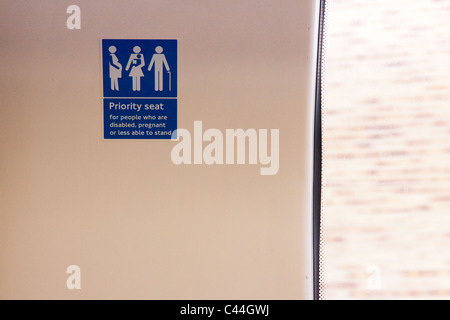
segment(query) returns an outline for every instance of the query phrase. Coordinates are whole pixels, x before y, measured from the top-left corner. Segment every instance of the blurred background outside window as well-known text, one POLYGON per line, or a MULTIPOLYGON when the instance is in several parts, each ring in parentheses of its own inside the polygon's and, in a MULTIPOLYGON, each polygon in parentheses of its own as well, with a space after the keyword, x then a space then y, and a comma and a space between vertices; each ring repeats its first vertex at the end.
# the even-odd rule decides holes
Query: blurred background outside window
POLYGON ((359 299, 450 298, 450 0, 328 0, 327 7, 323 85, 323 163, 322 216, 323 244, 322 251, 323 271, 321 275, 322 299, 359 299))

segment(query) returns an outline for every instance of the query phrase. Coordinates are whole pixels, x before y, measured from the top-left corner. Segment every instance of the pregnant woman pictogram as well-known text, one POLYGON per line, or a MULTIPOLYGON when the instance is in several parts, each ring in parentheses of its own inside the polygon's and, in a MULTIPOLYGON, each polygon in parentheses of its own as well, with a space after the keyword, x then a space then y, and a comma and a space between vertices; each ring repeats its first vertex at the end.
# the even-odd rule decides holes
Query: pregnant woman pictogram
POLYGON ((109 59, 109 74, 111 81, 111 90, 119 90, 119 88, 118 79, 122 77, 122 66, 119 62, 119 61, 115 53, 117 50, 115 46, 110 46, 109 49, 110 54, 109 59))

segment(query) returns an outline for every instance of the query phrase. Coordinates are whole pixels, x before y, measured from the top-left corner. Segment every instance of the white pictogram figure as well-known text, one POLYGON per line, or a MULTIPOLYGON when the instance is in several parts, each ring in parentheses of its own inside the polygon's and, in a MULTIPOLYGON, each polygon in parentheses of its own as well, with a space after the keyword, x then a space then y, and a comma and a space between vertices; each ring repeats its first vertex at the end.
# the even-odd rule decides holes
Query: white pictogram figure
POLYGON ((118 79, 122 77, 122 65, 120 64, 118 59, 115 53, 117 50, 115 46, 110 46, 109 49, 110 54, 109 57, 109 74, 111 81, 111 90, 119 90, 119 88, 118 79))
POLYGON ((163 64, 169 74, 169 90, 171 90, 171 78, 170 69, 165 56, 162 52, 163 52, 163 48, 161 46, 157 46, 155 49, 156 54, 153 54, 151 61, 148 68, 148 71, 150 71, 154 65, 155 73, 155 91, 163 91, 163 64))
POLYGON ((131 66, 131 70, 128 76, 132 77, 132 90, 135 91, 139 91, 141 90, 140 83, 141 79, 140 78, 144 76, 143 71, 142 73, 142 68, 145 64, 144 57, 144 55, 140 53, 142 49, 138 46, 136 46, 132 49, 134 53, 131 54, 128 62, 126 67, 126 71, 128 71, 131 66))

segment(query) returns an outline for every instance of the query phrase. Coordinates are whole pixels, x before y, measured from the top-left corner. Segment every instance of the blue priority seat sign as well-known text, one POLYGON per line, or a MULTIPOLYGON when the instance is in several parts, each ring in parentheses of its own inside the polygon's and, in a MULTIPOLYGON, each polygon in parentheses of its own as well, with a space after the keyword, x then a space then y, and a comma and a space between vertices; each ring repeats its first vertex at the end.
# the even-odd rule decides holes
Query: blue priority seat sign
POLYGON ((135 39, 102 39, 102 48, 103 91, 104 139, 171 139, 173 131, 177 129, 177 40, 135 39))

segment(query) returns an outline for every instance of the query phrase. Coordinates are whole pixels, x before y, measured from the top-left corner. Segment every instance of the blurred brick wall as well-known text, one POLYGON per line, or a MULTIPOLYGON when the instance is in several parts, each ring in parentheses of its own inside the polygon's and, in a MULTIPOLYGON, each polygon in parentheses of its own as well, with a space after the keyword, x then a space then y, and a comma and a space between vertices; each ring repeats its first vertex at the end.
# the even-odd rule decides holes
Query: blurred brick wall
POLYGON ((328 5, 324 83, 324 141, 323 190, 324 270, 325 298, 387 299, 404 298, 450 298, 450 0, 329 0, 328 5))

